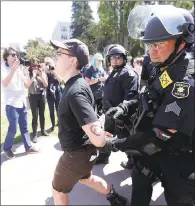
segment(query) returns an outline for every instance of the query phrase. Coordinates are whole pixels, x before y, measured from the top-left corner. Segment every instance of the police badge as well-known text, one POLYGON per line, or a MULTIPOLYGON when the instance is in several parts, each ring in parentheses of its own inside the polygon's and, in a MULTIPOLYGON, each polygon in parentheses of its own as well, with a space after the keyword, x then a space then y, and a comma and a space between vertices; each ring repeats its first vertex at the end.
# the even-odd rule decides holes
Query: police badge
POLYGON ((191 85, 189 83, 183 82, 176 82, 176 84, 175 82, 171 93, 172 95, 173 96, 179 99, 188 97, 189 95, 189 89, 191 85))

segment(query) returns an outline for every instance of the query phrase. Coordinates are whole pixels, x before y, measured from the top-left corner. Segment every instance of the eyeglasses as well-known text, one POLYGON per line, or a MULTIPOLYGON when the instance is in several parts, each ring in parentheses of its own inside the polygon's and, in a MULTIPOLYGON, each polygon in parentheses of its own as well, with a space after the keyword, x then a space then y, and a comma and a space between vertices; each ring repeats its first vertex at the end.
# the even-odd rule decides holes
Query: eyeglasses
POLYGON ((68 56, 72 56, 73 58, 73 55, 59 51, 56 51, 54 54, 54 59, 57 60, 59 56, 61 56, 63 54, 68 56))
POLYGON ((15 53, 10 53, 12 54, 8 54, 11 55, 13 57, 17 56, 17 54, 15 53))
POLYGON ((162 41, 164 42, 149 43, 146 44, 149 50, 150 49, 154 48, 157 49, 161 49, 165 47, 165 45, 169 42, 167 41, 162 41))
POLYGON ((121 58, 123 56, 119 55, 112 55, 111 57, 110 55, 110 60, 116 59, 117 60, 121 58))

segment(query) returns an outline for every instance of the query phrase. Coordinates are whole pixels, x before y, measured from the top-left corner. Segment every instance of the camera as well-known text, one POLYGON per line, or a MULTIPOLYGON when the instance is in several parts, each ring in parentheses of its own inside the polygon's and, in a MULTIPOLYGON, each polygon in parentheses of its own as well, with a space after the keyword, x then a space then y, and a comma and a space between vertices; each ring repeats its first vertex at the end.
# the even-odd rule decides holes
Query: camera
POLYGON ((49 65, 49 71, 53 71, 55 68, 54 67, 49 65))
POLYGON ((20 52, 19 55, 20 64, 24 66, 30 66, 30 60, 28 60, 27 55, 25 52, 20 52))

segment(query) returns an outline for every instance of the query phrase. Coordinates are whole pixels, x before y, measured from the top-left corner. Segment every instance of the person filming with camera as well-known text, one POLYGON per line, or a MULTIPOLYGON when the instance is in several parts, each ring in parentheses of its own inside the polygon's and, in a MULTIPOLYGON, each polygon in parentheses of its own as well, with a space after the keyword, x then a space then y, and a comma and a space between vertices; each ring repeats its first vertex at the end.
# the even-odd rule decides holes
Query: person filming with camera
POLYGON ((46 136, 50 135, 45 131, 45 115, 44 117, 46 98, 46 89, 48 85, 47 75, 46 74, 45 69, 45 65, 43 64, 40 65, 38 59, 34 58, 33 57, 30 61, 29 75, 31 80, 29 90, 29 100, 32 113, 32 125, 33 135, 32 140, 35 144, 37 141, 37 137, 38 117, 38 111, 39 113, 40 125, 41 131, 41 135, 46 136))

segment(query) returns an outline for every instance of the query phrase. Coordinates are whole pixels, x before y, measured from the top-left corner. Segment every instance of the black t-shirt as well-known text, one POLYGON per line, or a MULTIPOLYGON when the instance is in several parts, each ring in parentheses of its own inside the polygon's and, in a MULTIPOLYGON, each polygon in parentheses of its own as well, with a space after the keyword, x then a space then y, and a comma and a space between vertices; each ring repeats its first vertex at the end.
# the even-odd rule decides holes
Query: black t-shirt
POLYGON ((85 125, 94 122, 98 120, 96 114, 94 110, 94 100, 92 92, 90 88, 86 82, 80 74, 73 77, 66 82, 62 98, 59 107, 58 111, 59 125, 59 133, 58 135, 62 149, 65 151, 71 151, 78 150, 84 143, 88 138, 82 128, 85 125))

